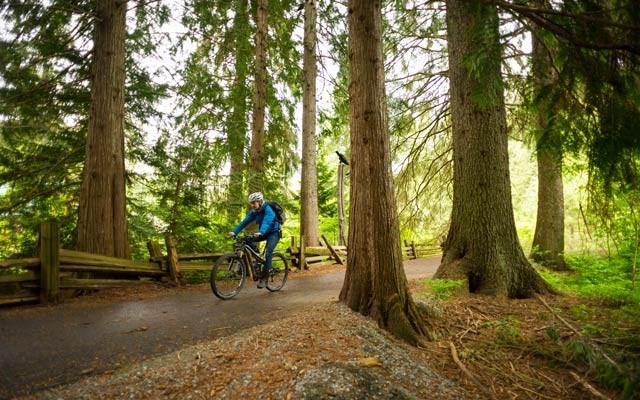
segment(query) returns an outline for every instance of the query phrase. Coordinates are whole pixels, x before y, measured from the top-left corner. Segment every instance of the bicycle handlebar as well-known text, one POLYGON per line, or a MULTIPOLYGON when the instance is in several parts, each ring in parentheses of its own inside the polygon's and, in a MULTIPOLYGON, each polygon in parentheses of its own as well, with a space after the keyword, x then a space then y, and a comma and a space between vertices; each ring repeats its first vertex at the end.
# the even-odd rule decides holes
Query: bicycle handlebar
POLYGON ((253 235, 235 235, 229 238, 237 242, 245 242, 249 240, 249 239, 253 239, 253 235))

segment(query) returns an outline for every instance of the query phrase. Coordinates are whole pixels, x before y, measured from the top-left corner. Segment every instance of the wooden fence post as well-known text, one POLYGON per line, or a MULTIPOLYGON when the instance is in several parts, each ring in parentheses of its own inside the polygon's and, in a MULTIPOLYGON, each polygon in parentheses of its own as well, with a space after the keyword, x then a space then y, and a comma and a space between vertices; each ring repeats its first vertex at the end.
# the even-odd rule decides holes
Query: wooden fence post
POLYGON ((158 242, 154 240, 152 240, 147 242, 147 246, 150 256, 152 260, 160 258, 164 257, 163 256, 160 246, 158 242))
POLYGON ((295 236, 291 236, 291 242, 290 253, 293 258, 292 261, 293 266, 298 267, 296 268, 300 269, 300 259, 298 251, 300 251, 299 250, 296 244, 296 240, 295 236))
POLYGON ((59 226, 54 222, 47 222, 40 225, 40 246, 39 251, 41 267, 40 274, 40 303, 47 304, 50 302, 56 303, 60 300, 59 283, 60 278, 59 273, 59 261, 60 243, 59 226))
POLYGON ((173 236, 170 234, 166 236, 165 240, 167 251, 167 260, 170 277, 171 281, 180 284, 180 270, 177 251, 174 242, 173 236))
POLYGON ((299 269, 308 269, 308 265, 306 263, 306 256, 305 251, 306 253, 306 247, 305 240, 304 236, 301 236, 300 241, 299 254, 299 269))
MULTIPOLYGON (((160 269, 165 269, 165 266, 168 270, 167 264, 168 266, 167 258, 163 257, 162 251, 158 242, 154 240, 147 241, 147 246, 150 256, 150 261, 159 263, 160 269)), ((158 280, 162 279, 162 277, 157 277, 158 280)))
POLYGON ((413 258, 416 259, 418 258, 418 255, 414 240, 411 243, 411 247, 413 255, 413 258))

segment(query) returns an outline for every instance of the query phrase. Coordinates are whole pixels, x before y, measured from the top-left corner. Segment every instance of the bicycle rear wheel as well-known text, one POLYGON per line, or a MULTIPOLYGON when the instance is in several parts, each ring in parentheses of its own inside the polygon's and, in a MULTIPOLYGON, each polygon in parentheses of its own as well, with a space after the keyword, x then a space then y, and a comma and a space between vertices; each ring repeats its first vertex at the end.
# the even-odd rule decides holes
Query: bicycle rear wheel
POLYGON ((234 254, 226 254, 217 259, 211 271, 210 283, 213 293, 219 298, 224 300, 229 299, 237 295, 240 291, 244 282, 246 271, 240 259, 234 254))
POLYGON ((289 270, 288 263, 286 259, 283 255, 279 253, 274 253, 272 260, 272 267, 269 272, 269 277, 266 288, 270 291, 274 292, 279 290, 285 285, 288 275, 289 270))

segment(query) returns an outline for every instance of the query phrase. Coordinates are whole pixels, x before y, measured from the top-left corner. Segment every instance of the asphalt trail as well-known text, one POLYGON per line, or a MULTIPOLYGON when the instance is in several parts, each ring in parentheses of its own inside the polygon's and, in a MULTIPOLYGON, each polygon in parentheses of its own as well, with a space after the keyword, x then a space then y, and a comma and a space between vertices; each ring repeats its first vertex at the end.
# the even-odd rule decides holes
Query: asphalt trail
MULTIPOLYGON (((220 301, 206 288, 140 300, 115 302, 111 304, 74 308, 52 307, 23 314, 0 311, 0 400, 34 392, 47 388, 75 381, 85 376, 106 372, 145 359, 168 353, 199 342, 232 334, 239 330, 283 318, 311 305, 337 299, 344 277, 344 271, 290 279, 282 291, 274 293, 259 289, 247 282, 241 293, 232 300, 220 301)), ((405 270, 409 279, 432 276, 438 265, 440 257, 406 261, 405 270)))

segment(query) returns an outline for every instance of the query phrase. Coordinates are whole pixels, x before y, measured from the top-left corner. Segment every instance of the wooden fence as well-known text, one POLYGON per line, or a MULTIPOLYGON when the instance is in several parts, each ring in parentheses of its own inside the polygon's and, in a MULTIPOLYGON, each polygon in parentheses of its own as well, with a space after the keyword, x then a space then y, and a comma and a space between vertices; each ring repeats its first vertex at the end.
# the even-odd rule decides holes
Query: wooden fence
MULTIPOLYGON (((165 241, 167 254, 162 254, 159 243, 151 240, 148 244, 150 258, 148 262, 129 260, 64 249, 60 248, 59 227, 54 223, 43 223, 40 230, 38 257, 4 261, 0 261, 0 269, 16 268, 23 272, 16 274, 0 274, 0 305, 40 302, 44 304, 60 302, 63 291, 71 289, 98 289, 136 285, 152 279, 168 282, 181 283, 183 272, 209 271, 215 261, 223 253, 178 254, 172 235, 167 236, 165 241)), ((306 247, 302 239, 299 247, 296 243, 296 237, 291 237, 291 244, 286 251, 288 259, 293 267, 304 269, 333 264, 346 265, 347 247, 331 245, 323 234, 324 246, 306 247)), ((405 241, 402 251, 405 259, 414 259, 439 254, 441 250, 435 247, 405 241)))
POLYGON ((437 255, 442 253, 442 249, 437 246, 426 244, 415 244, 413 241, 409 243, 406 239, 402 248, 403 256, 406 259, 412 259, 423 258, 437 255))
POLYGON ((335 264, 346 265, 346 246, 334 246, 330 244, 326 237, 322 234, 322 238, 327 246, 305 246, 305 240, 302 236, 300 246, 296 245, 296 237, 291 237, 291 245, 286 251, 288 258, 294 267, 301 269, 307 269, 311 266, 319 266, 335 264))
POLYGON ((25 272, 18 274, 0 275, 0 305, 41 301, 43 304, 56 303, 61 300, 63 291, 69 289, 97 289, 128 286, 142 283, 144 278, 162 279, 170 274, 167 268, 162 262, 141 262, 71 250, 61 249, 58 225, 51 223, 41 224, 39 244, 39 257, 0 262, 0 269, 17 268, 25 272))
MULTIPOLYGON (((321 235, 325 246, 304 247, 304 238, 301 238, 301 245, 297 246, 295 237, 291 237, 291 245, 287 250, 287 254, 294 267, 307 269, 311 266, 318 266, 334 264, 346 265, 347 255, 347 247, 331 245, 325 236, 321 235)), ((442 252, 441 248, 433 245, 425 244, 417 244, 413 242, 409 242, 405 240, 402 249, 403 259, 410 259, 424 258, 440 254, 442 252)))

